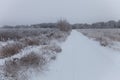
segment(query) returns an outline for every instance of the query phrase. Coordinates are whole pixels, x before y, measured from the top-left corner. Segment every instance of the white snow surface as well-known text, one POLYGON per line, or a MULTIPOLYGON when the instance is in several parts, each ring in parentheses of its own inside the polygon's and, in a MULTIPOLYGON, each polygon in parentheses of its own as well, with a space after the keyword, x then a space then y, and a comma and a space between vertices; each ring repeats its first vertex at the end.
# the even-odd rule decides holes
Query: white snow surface
POLYGON ((46 73, 41 76, 37 75, 35 76, 31 76, 31 79, 34 80, 120 80, 120 52, 118 51, 113 50, 105 47, 100 46, 98 43, 89 39, 80 33, 74 30, 73 30, 71 34, 66 41, 66 42, 61 45, 63 50, 62 51, 58 56, 57 60, 50 65, 50 67, 49 71, 45 72, 46 73))

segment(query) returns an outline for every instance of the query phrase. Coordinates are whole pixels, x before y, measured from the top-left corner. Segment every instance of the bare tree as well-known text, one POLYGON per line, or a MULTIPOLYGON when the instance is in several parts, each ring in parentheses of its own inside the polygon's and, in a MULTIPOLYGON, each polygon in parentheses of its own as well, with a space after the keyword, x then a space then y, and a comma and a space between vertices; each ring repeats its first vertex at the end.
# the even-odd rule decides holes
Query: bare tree
POLYGON ((59 20, 57 23, 58 30, 59 29, 62 31, 70 31, 72 28, 70 24, 65 20, 59 20))

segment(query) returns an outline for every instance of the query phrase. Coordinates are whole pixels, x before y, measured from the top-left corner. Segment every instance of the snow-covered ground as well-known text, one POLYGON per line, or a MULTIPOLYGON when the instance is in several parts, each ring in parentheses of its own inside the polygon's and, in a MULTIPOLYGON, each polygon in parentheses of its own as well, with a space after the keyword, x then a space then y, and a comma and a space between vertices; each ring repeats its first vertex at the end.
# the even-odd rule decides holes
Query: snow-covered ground
POLYGON ((120 51, 120 42, 113 42, 113 44, 108 46, 110 47, 109 48, 120 51))
POLYGON ((57 60, 50 65, 49 71, 47 71, 43 74, 40 76, 39 74, 35 75, 31 75, 30 79, 33 80, 120 80, 120 51, 116 51, 105 47, 100 46, 98 42, 93 41, 84 36, 80 33, 74 30, 73 30, 67 40, 61 45, 62 47, 62 51, 58 56, 57 60))
MULTIPOLYGON (((120 75, 119 77, 120 71, 120 44, 119 42, 115 42, 114 45, 110 46, 113 48, 106 47, 102 47, 99 43, 99 42, 93 40, 76 31, 77 30, 73 30, 70 35, 65 42, 62 42, 62 44, 53 40, 48 48, 51 47, 55 47, 54 44, 56 44, 62 47, 62 52, 58 54, 57 55, 57 59, 51 62, 47 65, 45 67, 46 69, 42 72, 37 71, 33 69, 32 68, 27 71, 25 71, 27 74, 27 78, 29 77, 29 79, 28 80, 120 80, 120 75), (49 66, 49 70, 48 68, 49 66)), ((0 65, 5 65, 4 64, 6 59, 20 58, 23 57, 33 51, 34 52, 39 54, 43 52, 40 51, 44 51, 50 53, 50 55, 44 55, 48 61, 53 56, 57 54, 53 54, 53 50, 52 52, 48 50, 49 51, 45 50, 47 49, 46 46, 30 46, 21 50, 20 54, 17 54, 9 58, 1 59, 0 60, 0 65)), ((9 41, 7 42, 0 42, 0 47, 7 45, 7 43, 14 43, 14 41, 9 41)), ((10 80, 9 78, 7 79, 3 77, 0 76, 0 80, 10 80)), ((3 73, 1 69, 0 72, 1 73, 3 73)), ((19 80, 23 80, 23 79, 20 78, 19 80)), ((14 78, 10 79, 13 80, 13 79, 14 78)), ((55 50, 57 47, 56 45, 56 47, 55 50)), ((15 78, 14 80, 16 80, 15 78)), ((3 66, 0 66, 1 67, 3 66)))

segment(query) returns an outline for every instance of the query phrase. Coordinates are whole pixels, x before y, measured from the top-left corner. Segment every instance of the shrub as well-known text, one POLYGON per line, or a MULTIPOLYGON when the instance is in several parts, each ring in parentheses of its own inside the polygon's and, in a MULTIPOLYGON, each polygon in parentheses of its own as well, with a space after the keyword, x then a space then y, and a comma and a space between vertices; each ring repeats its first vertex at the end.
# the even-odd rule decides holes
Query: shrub
POLYGON ((65 20, 59 20, 57 23, 58 30, 59 29, 62 31, 70 31, 72 28, 70 24, 65 20))
POLYGON ((25 56, 20 59, 20 63, 22 66, 35 67, 41 67, 46 64, 46 59, 41 55, 36 54, 33 52, 31 52, 31 53, 25 56))
POLYGON ((103 37, 99 37, 101 38, 98 38, 95 40, 99 41, 101 46, 107 46, 113 43, 108 39, 103 37))
POLYGON ((39 45, 39 40, 38 39, 30 38, 26 38, 19 40, 26 45, 39 45))
POLYGON ((49 38, 45 36, 41 36, 40 35, 39 40, 40 45, 46 45, 50 44, 50 38, 49 38))
POLYGON ((16 78, 18 76, 18 72, 20 69, 20 65, 18 64, 19 63, 14 60, 8 60, 6 61, 5 62, 4 69, 4 73, 5 77, 11 78, 9 77, 16 78))
POLYGON ((1 29, 0 34, 0 41, 15 40, 17 40, 21 38, 21 35, 17 34, 20 33, 15 30, 9 30, 3 31, 5 30, 2 31, 1 29))
POLYGON ((3 73, 8 80, 28 80, 27 71, 29 71, 31 69, 37 70, 39 72, 43 70, 43 66, 47 63, 46 60, 43 55, 39 55, 33 52, 29 53, 28 55, 26 55, 23 57, 19 59, 17 58, 10 59, 5 61, 5 65, 3 66, 4 68, 3 67, 4 72, 5 73, 3 73))
POLYGON ((24 45, 18 42, 14 42, 16 43, 10 43, 4 46, 0 49, 0 58, 10 57, 11 56, 19 52, 24 46, 24 45))
POLYGON ((54 45, 50 46, 45 46, 41 49, 53 51, 54 52, 59 53, 63 50, 58 46, 54 45))

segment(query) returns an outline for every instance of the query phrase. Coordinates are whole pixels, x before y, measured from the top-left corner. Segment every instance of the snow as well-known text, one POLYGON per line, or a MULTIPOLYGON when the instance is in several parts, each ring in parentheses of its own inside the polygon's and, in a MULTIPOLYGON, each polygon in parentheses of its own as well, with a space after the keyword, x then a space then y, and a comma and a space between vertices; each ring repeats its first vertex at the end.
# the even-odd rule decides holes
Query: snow
POLYGON ((120 42, 113 42, 113 44, 109 46, 111 48, 115 50, 116 50, 120 51, 120 42))
POLYGON ((15 42, 11 40, 9 41, 5 41, 7 42, 0 41, 0 47, 4 46, 10 43, 14 43, 15 42))
POLYGON ((32 80, 120 80, 120 56, 119 51, 117 51, 104 47, 100 46, 99 43, 96 42, 89 39, 80 33, 74 30, 73 30, 68 38, 65 43, 64 42, 61 46, 63 50, 62 51, 58 56, 57 60, 50 65, 49 71, 47 71, 43 74, 38 75, 38 74, 33 76, 32 74, 30 78, 32 80))

